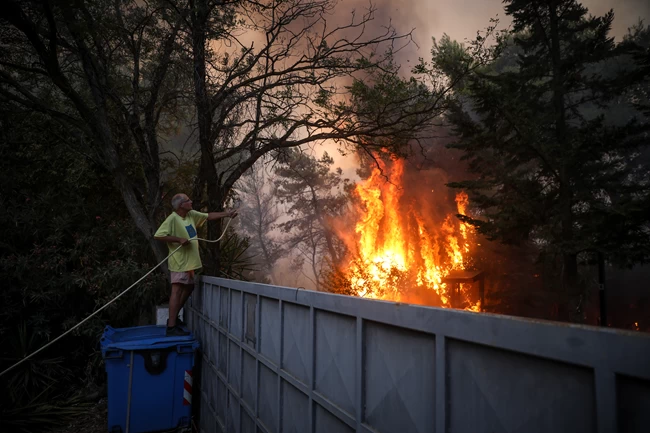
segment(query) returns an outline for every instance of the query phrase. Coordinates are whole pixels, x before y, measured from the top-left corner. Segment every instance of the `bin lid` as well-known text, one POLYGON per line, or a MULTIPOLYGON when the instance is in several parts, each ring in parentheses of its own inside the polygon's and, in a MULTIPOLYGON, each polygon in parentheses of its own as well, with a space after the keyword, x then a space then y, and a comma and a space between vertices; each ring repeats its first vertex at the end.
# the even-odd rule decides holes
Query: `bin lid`
POLYGON ((195 350, 199 345, 192 334, 185 336, 166 336, 166 326, 143 326, 127 328, 113 328, 109 326, 106 327, 100 341, 102 356, 109 350, 147 350, 162 349, 179 346, 192 346, 195 350))

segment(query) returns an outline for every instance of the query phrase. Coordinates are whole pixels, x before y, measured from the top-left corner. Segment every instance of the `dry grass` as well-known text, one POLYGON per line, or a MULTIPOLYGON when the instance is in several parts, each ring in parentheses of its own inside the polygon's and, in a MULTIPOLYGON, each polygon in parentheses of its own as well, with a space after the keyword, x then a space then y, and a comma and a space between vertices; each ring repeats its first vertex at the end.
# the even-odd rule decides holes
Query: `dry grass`
POLYGON ((103 398, 95 404, 84 414, 78 417, 67 426, 58 428, 51 431, 51 433, 107 433, 107 400, 103 398))

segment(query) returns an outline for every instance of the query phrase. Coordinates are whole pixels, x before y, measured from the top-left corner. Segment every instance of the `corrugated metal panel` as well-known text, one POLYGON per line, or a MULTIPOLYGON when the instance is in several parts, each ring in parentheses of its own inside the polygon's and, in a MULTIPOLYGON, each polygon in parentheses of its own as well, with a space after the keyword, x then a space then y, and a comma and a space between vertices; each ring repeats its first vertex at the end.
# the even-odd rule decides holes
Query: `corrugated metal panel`
POLYGON ((646 334, 384 302, 208 277, 203 277, 188 306, 188 322, 202 345, 201 412, 201 432, 248 433, 364 433, 567 432, 646 432, 650 423, 650 337, 646 334))

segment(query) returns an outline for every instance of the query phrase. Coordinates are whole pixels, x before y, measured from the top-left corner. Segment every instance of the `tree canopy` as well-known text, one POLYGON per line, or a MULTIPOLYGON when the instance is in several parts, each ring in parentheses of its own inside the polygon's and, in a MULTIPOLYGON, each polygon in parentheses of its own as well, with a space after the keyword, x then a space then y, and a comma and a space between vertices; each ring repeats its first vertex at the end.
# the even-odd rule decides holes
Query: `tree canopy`
MULTIPOLYGON (((601 17, 589 16, 586 8, 572 0, 537 2, 510 0, 506 2, 506 13, 513 18, 512 31, 500 38, 495 60, 466 77, 457 94, 456 104, 448 115, 458 139, 451 147, 462 150, 473 174, 472 178, 452 182, 450 186, 471 191, 474 205, 481 211, 475 218, 462 217, 490 238, 508 243, 535 242, 542 250, 562 257, 565 283, 576 284, 578 256, 583 253, 603 252, 612 261, 628 264, 646 262, 650 257, 650 198, 648 166, 640 159, 648 145, 648 119, 633 104, 638 95, 634 91, 644 78, 631 43, 615 44, 609 33, 613 16, 612 11, 601 17)), ((449 40, 443 40, 441 46, 433 49, 434 65, 453 78, 461 65, 473 60, 449 40)))
MULTIPOLYGON (((161 141, 171 127, 182 127, 189 119, 200 154, 193 194, 196 204, 218 211, 231 196, 233 186, 257 160, 280 150, 330 140, 366 147, 392 147, 396 152, 404 142, 421 134, 442 108, 446 88, 423 86, 412 80, 399 78, 391 56, 410 42, 410 33, 400 34, 389 24, 376 33, 368 29, 375 19, 375 8, 371 5, 361 13, 352 12, 348 21, 334 25, 328 18, 336 4, 334 0, 248 1, 195 0, 188 3, 171 0, 134 1, 82 0, 74 2, 63 1, 8 0, 0 15, 4 25, 0 71, 0 99, 16 110, 38 110, 78 132, 78 146, 112 177, 133 220, 159 258, 164 257, 162 249, 152 236, 160 217, 161 201, 165 191, 161 178, 161 141), (390 88, 383 84, 387 76, 391 77, 390 88)), ((210 237, 220 231, 220 222, 209 224, 210 237)), ((216 244, 211 259, 218 267, 219 253, 216 244)))

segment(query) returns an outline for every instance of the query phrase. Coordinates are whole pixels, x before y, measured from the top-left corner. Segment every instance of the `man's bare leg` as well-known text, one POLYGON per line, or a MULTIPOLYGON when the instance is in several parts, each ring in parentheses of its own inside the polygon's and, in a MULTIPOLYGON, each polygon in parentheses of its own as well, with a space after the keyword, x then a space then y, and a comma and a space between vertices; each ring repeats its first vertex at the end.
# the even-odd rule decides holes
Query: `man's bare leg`
POLYGON ((180 306, 179 310, 184 307, 184 306, 194 289, 194 285, 183 285, 183 290, 181 294, 180 302, 180 306))
POLYGON ((184 285, 179 283, 173 283, 169 303, 169 318, 167 323, 167 327, 172 328, 176 326, 176 322, 180 309, 183 305, 181 302, 183 295, 184 289, 184 285))

